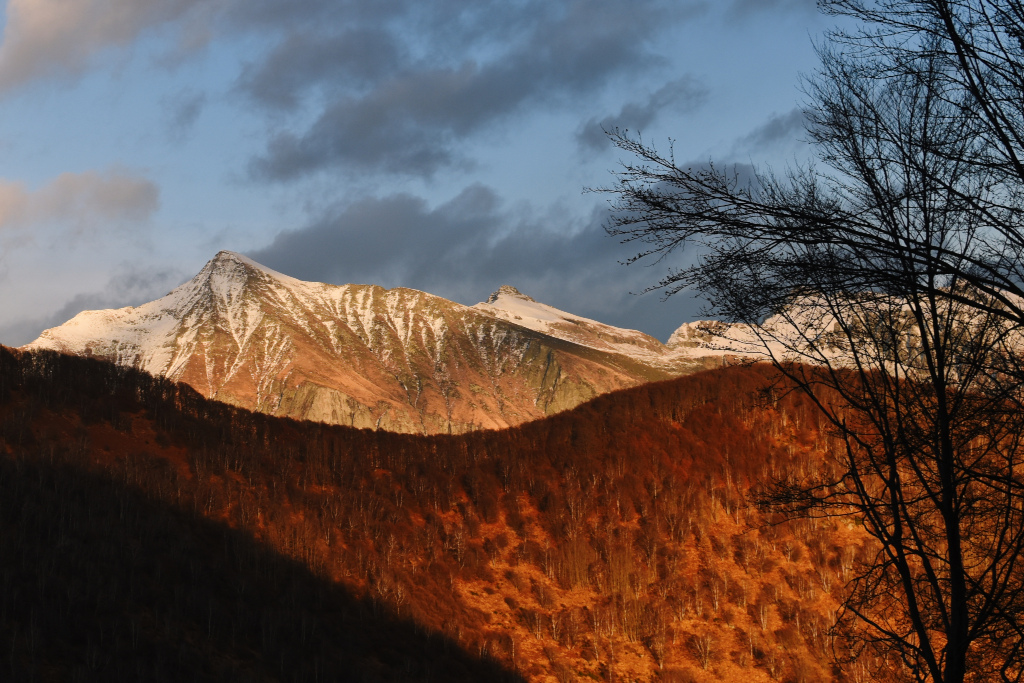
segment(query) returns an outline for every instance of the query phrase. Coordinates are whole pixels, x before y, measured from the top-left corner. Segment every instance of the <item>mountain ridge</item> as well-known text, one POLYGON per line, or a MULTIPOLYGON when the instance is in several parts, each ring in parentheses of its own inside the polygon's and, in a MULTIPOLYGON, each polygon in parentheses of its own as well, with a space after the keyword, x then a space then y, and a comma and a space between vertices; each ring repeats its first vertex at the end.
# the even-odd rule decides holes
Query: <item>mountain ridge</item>
POLYGON ((80 313, 64 324, 45 331, 25 349, 45 349, 101 358, 188 383, 207 397, 272 414, 400 432, 438 433, 510 426, 558 412, 608 391, 688 373, 723 362, 724 353, 706 342, 667 345, 639 331, 617 328, 541 304, 504 284, 486 301, 470 307, 415 289, 306 282, 278 272, 235 252, 221 251, 195 277, 155 301, 133 307, 80 313))

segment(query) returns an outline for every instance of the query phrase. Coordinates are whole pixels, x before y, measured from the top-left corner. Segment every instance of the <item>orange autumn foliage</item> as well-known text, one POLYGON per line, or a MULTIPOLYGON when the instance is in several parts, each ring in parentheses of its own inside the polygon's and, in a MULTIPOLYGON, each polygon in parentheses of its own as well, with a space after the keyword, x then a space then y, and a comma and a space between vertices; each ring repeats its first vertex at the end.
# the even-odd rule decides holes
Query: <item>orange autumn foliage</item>
POLYGON ((88 359, 0 349, 0 644, 0 675, 32 673, 37 680, 136 680, 142 670, 150 680, 448 680, 859 681, 857 662, 839 670, 828 633, 839 594, 864 549, 857 529, 810 519, 778 524, 748 504, 748 492, 767 477, 820 465, 829 443, 813 408, 799 393, 773 391, 774 372, 765 366, 727 368, 608 394, 568 412, 507 430, 427 438, 267 417, 206 400, 186 386, 88 359))

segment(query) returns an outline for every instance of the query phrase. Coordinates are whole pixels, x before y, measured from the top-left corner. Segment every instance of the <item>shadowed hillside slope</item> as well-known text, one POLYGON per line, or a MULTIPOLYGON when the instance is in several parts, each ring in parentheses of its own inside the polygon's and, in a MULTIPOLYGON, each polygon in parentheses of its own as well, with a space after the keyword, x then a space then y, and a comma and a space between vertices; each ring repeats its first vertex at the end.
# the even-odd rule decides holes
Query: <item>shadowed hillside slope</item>
POLYGON ((371 597, 355 598, 344 586, 316 575, 306 566, 227 526, 153 500, 120 481, 67 464, 26 458, 0 460, 0 635, 5 647, 0 659, 0 679, 12 681, 521 681, 494 661, 469 653, 445 637, 422 628, 371 597))
POLYGON ((3 562, 3 600, 0 621, 12 666, 77 672, 115 643, 129 653, 139 646, 121 626, 123 611, 137 610, 141 646, 177 659, 181 671, 252 671, 286 680, 317 680, 313 661, 329 662, 329 647, 354 621, 368 624, 349 649, 401 678, 400 666, 431 672, 432 679, 496 680, 495 665, 528 681, 865 681, 866 661, 834 666, 828 630, 842 584, 856 571, 862 538, 856 529, 810 520, 772 525, 745 502, 748 490, 769 475, 817 465, 831 443, 802 397, 772 390, 772 370, 762 367, 728 368, 608 394, 563 414, 503 431, 427 437, 361 430, 269 417, 205 400, 188 387, 91 359, 4 350, 0 352, 0 450, 4 455, 4 524, 19 528, 26 509, 56 520, 4 542, 32 549, 44 568, 63 562, 102 576, 84 541, 63 542, 68 532, 146 514, 156 521, 113 533, 105 557, 131 578, 167 561, 162 581, 127 579, 128 608, 104 622, 104 612, 29 581, 27 571, 3 562), (83 623, 107 624, 43 653, 34 619, 59 619, 73 609, 83 623), (66 487, 79 483, 98 499, 71 510, 66 487), (391 661, 390 647, 410 642, 404 665, 391 661), (151 559, 181 543, 194 543, 169 559, 151 559), (247 603, 248 582, 269 607, 247 603), (258 625, 273 622, 271 636, 258 625))

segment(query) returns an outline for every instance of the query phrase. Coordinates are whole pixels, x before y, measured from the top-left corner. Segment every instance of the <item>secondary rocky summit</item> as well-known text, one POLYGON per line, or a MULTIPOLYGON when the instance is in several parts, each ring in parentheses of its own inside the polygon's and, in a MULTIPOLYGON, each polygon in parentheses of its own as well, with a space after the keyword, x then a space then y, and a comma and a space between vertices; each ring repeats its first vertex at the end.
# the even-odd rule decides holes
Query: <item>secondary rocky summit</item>
POLYGON ((238 254, 222 250, 195 277, 158 300, 136 307, 82 312, 63 325, 47 330, 27 347, 102 358, 188 383, 205 396, 271 414, 398 432, 439 433, 511 426, 569 408, 602 393, 722 363, 722 352, 711 349, 695 326, 683 325, 668 345, 637 331, 617 328, 548 307, 504 285, 486 301, 470 308, 417 290, 352 284, 339 286, 301 281, 274 271, 238 254))

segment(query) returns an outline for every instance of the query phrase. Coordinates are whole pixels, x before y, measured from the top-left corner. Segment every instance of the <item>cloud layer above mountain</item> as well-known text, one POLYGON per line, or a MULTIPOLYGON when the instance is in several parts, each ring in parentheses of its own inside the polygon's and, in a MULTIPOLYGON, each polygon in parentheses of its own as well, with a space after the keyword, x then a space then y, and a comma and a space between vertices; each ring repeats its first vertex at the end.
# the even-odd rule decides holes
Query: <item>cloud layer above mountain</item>
POLYGON ((103 172, 89 171, 78 173, 63 173, 37 189, 28 189, 21 183, 0 180, 0 230, 58 222, 70 224, 78 234, 114 224, 138 223, 146 220, 157 209, 159 202, 159 190, 150 180, 117 170, 103 172))
POLYGON ((506 281, 567 310, 665 336, 694 305, 629 295, 661 279, 665 266, 623 268, 633 249, 605 235, 603 199, 580 190, 607 184, 617 159, 604 131, 628 128, 665 147, 671 137, 681 159, 751 164, 792 152, 803 121, 795 106, 797 69, 807 69, 814 14, 811 0, 712 3, 707 0, 436 0, 7 0, 0 65, 0 296, 9 300, 31 280, 30 294, 0 313, 0 330, 29 329, 38 321, 90 302, 133 303, 140 292, 115 284, 110 272, 194 273, 219 248, 248 253, 297 278, 412 286, 472 304, 506 281))
POLYGON ((405 194, 368 198, 329 209, 304 228, 281 233, 268 247, 249 253, 252 258, 276 270, 319 281, 339 283, 365 283, 411 287, 470 304, 482 300, 502 284, 512 284, 538 300, 612 324, 642 328, 665 339, 688 315, 697 314, 698 303, 682 298, 666 306, 655 293, 634 296, 653 282, 655 273, 640 266, 626 270, 619 265, 623 252, 618 242, 607 235, 602 227, 604 215, 599 211, 572 225, 559 225, 554 215, 538 215, 507 209, 494 189, 474 184, 444 204, 431 208, 420 198, 405 194))

